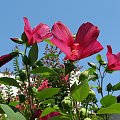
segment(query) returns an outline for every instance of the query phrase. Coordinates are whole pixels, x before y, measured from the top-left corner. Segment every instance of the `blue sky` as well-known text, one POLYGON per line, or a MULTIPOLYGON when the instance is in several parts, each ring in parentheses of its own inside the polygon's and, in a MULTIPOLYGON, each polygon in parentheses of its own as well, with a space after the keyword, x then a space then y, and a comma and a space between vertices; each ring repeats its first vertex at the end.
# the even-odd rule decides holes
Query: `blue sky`
MULTIPOLYGON (((113 50, 114 54, 120 51, 120 1, 118 0, 87 0, 34 0, 18 0, 20 1, 14 0, 1 0, 0 5, 0 42, 1 40, 0 49, 0 55, 6 54, 10 52, 11 52, 15 45, 9 38, 12 37, 20 37, 20 36, 23 31, 24 24, 23 23, 23 16, 24 16, 28 17, 32 27, 33 27, 41 22, 43 22, 47 24, 51 27, 55 21, 61 21, 68 26, 73 33, 76 33, 79 26, 83 23, 88 21, 99 27, 100 31, 99 40, 104 47, 104 49, 101 53, 106 60, 105 53, 106 55, 106 45, 112 45, 113 50)), ((120 80, 119 76, 119 72, 109 76, 108 79, 114 83, 120 80)), ((86 62, 89 61, 93 62, 95 59, 95 55, 80 61, 80 65, 87 66, 86 62)), ((0 70, 4 70, 7 66, 8 68, 12 66, 12 61, 1 68, 0 69, 0 70)))

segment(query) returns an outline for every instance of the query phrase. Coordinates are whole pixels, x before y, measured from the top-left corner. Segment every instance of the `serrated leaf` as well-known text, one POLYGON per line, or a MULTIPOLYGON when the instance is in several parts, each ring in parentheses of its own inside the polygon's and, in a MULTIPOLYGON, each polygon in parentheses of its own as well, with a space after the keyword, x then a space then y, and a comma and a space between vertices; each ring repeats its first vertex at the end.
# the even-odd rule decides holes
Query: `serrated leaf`
POLYGON ((28 57, 29 61, 31 66, 35 63, 38 58, 38 47, 36 42, 34 45, 33 44, 29 52, 28 57))
POLYGON ((37 94, 36 92, 36 98, 40 101, 44 100, 44 99, 52 97, 58 93, 60 89, 61 88, 47 88, 43 89, 43 90, 38 92, 37 94))
POLYGON ((39 67, 38 67, 32 70, 31 73, 35 74, 39 74, 47 76, 55 76, 59 74, 56 72, 51 68, 46 67, 42 66, 41 66, 39 67))
POLYGON ((103 105, 101 106, 107 107, 113 104, 117 103, 117 101, 116 97, 111 95, 108 95, 104 97, 100 100, 100 103, 103 105))
POLYGON ((112 104, 111 106, 104 108, 100 108, 100 110, 98 110, 97 114, 120 114, 120 103, 114 103, 116 104, 112 104))
POLYGON ((120 90, 120 82, 118 83, 113 86, 112 85, 112 90, 115 91, 120 90))
POLYGON ((88 95, 89 93, 89 85, 87 81, 86 80, 84 81, 73 90, 71 91, 71 95, 73 98, 75 100, 79 102, 83 101, 88 95))
POLYGON ((1 77, 0 79, 0 83, 6 85, 18 87, 20 87, 18 82, 13 78, 5 77, 1 77))

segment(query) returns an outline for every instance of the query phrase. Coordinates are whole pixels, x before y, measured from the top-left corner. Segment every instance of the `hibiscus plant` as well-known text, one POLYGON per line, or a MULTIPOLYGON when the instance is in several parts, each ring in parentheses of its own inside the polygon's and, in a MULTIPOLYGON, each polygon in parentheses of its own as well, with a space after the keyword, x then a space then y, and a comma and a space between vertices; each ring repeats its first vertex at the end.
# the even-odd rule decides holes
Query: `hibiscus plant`
POLYGON ((88 62, 88 67, 83 71, 85 65, 81 66, 77 63, 83 59, 99 52, 103 50, 103 46, 101 44, 97 39, 99 35, 99 31, 98 27, 89 22, 82 24, 79 28, 76 34, 72 34, 67 26, 66 26, 61 22, 55 22, 51 29, 47 24, 41 23, 32 29, 28 20, 25 16, 24 19, 24 30, 20 38, 11 38, 12 41, 22 46, 22 51, 17 47, 10 53, 0 57, 0 67, 13 59, 14 64, 14 68, 13 77, 7 76, 0 77, 0 84, 8 87, 5 98, 2 91, 4 88, 0 89, 0 108, 1 118, 4 120, 109 120, 112 114, 120 114, 120 97, 113 94, 116 91, 120 91, 120 82, 113 85, 111 83, 107 84, 104 82, 105 76, 111 74, 116 71, 120 69, 120 53, 116 54, 112 54, 112 49, 110 45, 106 46, 108 50, 106 55, 108 62, 105 61, 100 54, 96 54, 96 61, 92 62, 88 62), (44 50, 42 50, 43 47, 39 49, 39 42, 45 42, 46 46, 44 50), (11 94, 11 86, 14 86, 17 91, 15 95, 11 94), (44 54, 39 57, 39 51, 44 54), (62 53, 65 53, 65 58, 62 58, 62 53))

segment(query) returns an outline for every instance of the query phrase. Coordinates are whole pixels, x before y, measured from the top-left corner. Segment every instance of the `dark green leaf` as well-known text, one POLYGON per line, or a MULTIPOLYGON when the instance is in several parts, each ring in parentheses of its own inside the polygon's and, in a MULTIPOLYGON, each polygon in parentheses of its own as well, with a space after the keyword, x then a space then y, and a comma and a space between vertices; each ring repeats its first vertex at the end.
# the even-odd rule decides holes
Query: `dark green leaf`
POLYGON ((116 97, 111 95, 108 95, 104 97, 100 100, 100 103, 103 105, 101 106, 107 107, 115 103, 117 103, 117 101, 116 97))
POLYGON ((76 68, 72 62, 68 63, 65 63, 65 75, 66 75, 76 68))
POLYGON ((18 82, 13 78, 5 77, 1 77, 0 79, 0 83, 6 85, 18 87, 20 87, 18 82))
POLYGON ((23 43, 22 39, 18 38, 9 38, 14 42, 19 44, 23 44, 23 43))
POLYGON ((42 66, 41 66, 39 67, 38 67, 32 70, 31 73, 35 74, 39 74, 47 76, 55 76, 59 74, 57 73, 51 68, 46 67, 42 66))
POLYGON ((100 108, 100 110, 98 110, 97 114, 120 114, 120 103, 114 103, 116 104, 112 104, 111 106, 104 108, 100 108))
POLYGON ((86 80, 84 81, 73 90, 71 91, 71 95, 73 98, 74 99, 79 102, 83 101, 88 95, 89 93, 89 85, 87 81, 86 80))
POLYGON ((37 99, 40 101, 44 100, 44 99, 52 97, 58 93, 60 89, 61 88, 47 88, 45 89, 44 89, 41 91, 37 93, 36 94, 37 99))
POLYGON ((22 57, 22 60, 25 65, 29 65, 30 64, 29 61, 28 57, 25 55, 22 57))
POLYGON ((38 47, 36 42, 31 48, 28 55, 28 58, 31 66, 35 63, 38 58, 38 47))
POLYGON ((28 39, 24 31, 21 36, 21 38, 25 44, 29 46, 28 43, 28 39))
POLYGON ((120 90, 120 82, 116 84, 112 87, 113 92, 114 91, 120 90))
POLYGON ((22 102, 20 103, 25 102, 25 95, 21 94, 19 96, 19 101, 22 102))

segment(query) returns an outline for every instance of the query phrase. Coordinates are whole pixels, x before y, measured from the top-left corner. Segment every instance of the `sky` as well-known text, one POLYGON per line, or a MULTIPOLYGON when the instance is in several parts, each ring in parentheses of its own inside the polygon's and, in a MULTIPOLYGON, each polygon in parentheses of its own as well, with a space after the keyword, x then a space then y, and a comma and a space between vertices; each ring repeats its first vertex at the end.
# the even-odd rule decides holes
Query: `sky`
MULTIPOLYGON (((29 20, 31 24, 32 28, 41 22, 42 22, 52 27, 53 23, 57 21, 61 21, 66 25, 69 27, 72 32, 72 33, 76 33, 78 29, 81 24, 86 22, 90 22, 97 26, 100 30, 100 34, 98 38, 98 39, 105 49, 100 53, 106 61, 106 51, 107 53, 106 47, 107 45, 111 45, 113 49, 113 52, 116 53, 120 51, 120 0, 34 0, 2 0, 0 2, 0 42, 1 40, 0 47, 0 56, 11 52, 14 48, 16 44, 12 42, 9 38, 14 37, 20 37, 20 36, 23 31, 24 24, 23 21, 23 17, 26 16, 29 20)), ((114 84, 118 81, 120 81, 119 72, 117 72, 107 77, 108 81, 110 81, 114 84)), ((90 57, 80 61, 79 64, 85 67, 87 66, 87 62, 94 62, 95 60, 96 55, 94 55, 90 57)), ((1 68, 0 69, 0 70, 4 70, 7 66, 7 68, 11 68, 12 66, 12 62, 9 62, 1 68)), ((43 48, 42 43, 40 48, 41 52, 43 48)))

